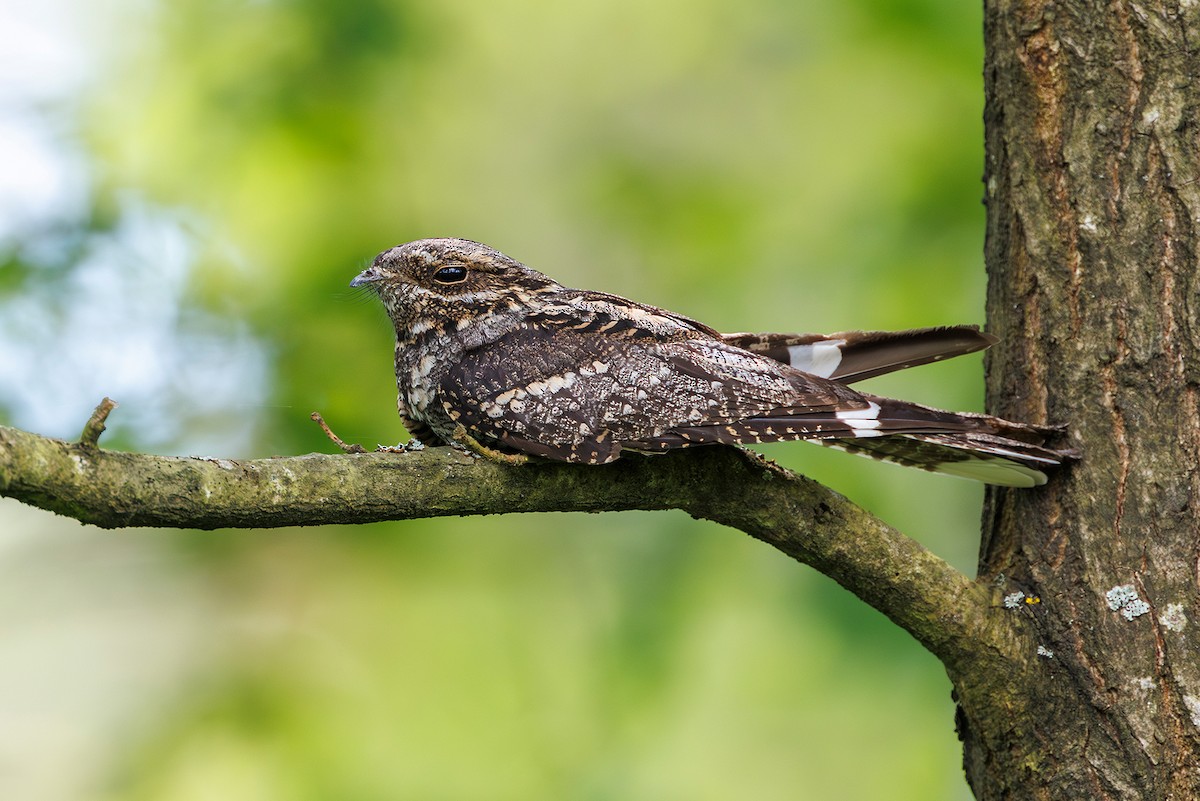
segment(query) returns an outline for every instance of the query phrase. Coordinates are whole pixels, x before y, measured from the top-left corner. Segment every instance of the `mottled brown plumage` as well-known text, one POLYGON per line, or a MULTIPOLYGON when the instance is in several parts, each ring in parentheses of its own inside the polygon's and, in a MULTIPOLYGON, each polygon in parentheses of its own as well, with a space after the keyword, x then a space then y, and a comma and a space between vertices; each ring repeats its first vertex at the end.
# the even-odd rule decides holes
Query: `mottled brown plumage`
POLYGON ((609 294, 568 288, 485 245, 461 239, 426 239, 384 251, 351 285, 372 287, 383 301, 396 331, 395 363, 399 410, 410 433, 427 444, 456 441, 464 430, 482 443, 560 461, 600 464, 619 458, 624 450, 654 453, 687 446, 808 439, 898 463, 1010 485, 1029 486, 1046 481, 1041 469, 1061 462, 1072 454, 1043 447, 1048 430, 980 415, 958 414, 860 393, 847 384, 880 374, 983 349, 995 340, 970 326, 899 332, 849 332, 833 335, 723 334, 684 316, 609 294))

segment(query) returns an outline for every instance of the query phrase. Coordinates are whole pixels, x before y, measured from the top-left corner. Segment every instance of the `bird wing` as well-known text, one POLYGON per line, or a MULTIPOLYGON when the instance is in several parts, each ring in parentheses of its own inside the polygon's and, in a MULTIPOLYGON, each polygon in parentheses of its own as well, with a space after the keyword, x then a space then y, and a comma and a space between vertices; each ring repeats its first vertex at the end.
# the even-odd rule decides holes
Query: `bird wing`
POLYGON ((921 365, 983 350, 996 342, 996 337, 982 332, 975 326, 962 325, 899 331, 853 331, 827 334, 745 333, 721 334, 726 343, 758 353, 808 373, 848 383, 859 381, 898 370, 921 365))
POLYGON ((673 330, 648 330, 623 316, 610 320, 550 314, 528 318, 523 325, 492 343, 468 352, 440 381, 439 397, 446 412, 471 432, 526 452, 562 461, 605 463, 618 457, 622 446, 659 451, 688 444, 671 438, 668 433, 681 427, 706 428, 729 426, 748 418, 781 414, 827 418, 869 410, 872 406, 857 393, 833 381, 805 375, 767 357, 754 354, 682 325, 673 330))

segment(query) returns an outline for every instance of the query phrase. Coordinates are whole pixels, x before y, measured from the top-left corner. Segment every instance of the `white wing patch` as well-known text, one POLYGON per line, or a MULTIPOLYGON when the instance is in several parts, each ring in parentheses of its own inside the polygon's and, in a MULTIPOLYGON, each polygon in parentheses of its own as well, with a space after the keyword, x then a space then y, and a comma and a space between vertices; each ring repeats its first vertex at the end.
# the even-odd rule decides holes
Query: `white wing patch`
POLYGON ((842 360, 842 347, 847 343, 843 339, 832 339, 806 344, 788 346, 788 350, 790 366, 800 371, 828 379, 836 371, 842 360))

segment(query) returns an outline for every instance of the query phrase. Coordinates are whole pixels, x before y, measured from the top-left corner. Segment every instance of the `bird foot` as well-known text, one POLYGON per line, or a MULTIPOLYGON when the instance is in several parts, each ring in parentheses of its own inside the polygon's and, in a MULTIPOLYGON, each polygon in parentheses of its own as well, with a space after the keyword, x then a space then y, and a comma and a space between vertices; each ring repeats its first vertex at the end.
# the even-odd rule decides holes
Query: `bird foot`
POLYGON ((461 423, 456 426, 452 436, 455 444, 477 456, 495 463, 511 465, 520 465, 529 462, 529 457, 524 454, 507 454, 484 445, 469 434, 461 423))

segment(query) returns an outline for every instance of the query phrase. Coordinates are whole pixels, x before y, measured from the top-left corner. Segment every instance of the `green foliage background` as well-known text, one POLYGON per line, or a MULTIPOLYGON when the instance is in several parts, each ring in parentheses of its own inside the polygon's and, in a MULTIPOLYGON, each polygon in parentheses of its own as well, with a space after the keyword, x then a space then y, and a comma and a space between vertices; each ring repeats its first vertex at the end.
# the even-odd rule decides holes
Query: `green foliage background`
MULTIPOLYGON (((9 242, 1 294, 68 319, 85 299, 60 296, 90 241, 120 228, 132 201, 162 211, 186 236, 190 265, 177 323, 191 337, 242 327, 266 355, 264 392, 230 405, 191 391, 171 407, 181 431, 153 441, 131 425, 139 410, 122 406, 107 445, 177 453, 233 419, 250 426, 237 457, 331 449, 307 416, 319 409, 343 437, 370 445, 404 439, 394 408, 390 331, 382 310, 345 287, 377 251, 425 235, 480 239, 562 280, 658 303, 726 330, 849 330, 982 320, 980 9, 951 0, 849 0, 845 3, 477 0, 162 0, 105 7, 97 70, 66 108, 92 176, 87 213, 54 233, 59 250, 32 249, 37 230, 9 242)), ((904 634, 828 580, 737 533, 676 514, 535 515, 306 530, 197 533, 89 530, 4 502, 0 522, 11 538, 0 610, 11 631, 0 676, 23 688, 22 702, 0 694, 0 751, 24 756, 8 778, 37 797, 117 799, 481 799, 965 799, 949 684, 937 662, 904 634)), ((772 458, 830 484, 970 572, 976 540, 979 487, 797 445, 770 447, 772 458)), ((979 409, 982 388, 977 357, 875 382, 871 389, 947 407, 979 409)), ((82 422, 99 397, 66 391, 82 422)), ((3 348, 41 348, 34 336, 3 348)), ((23 423, 12 402, 0 420, 23 423)))

